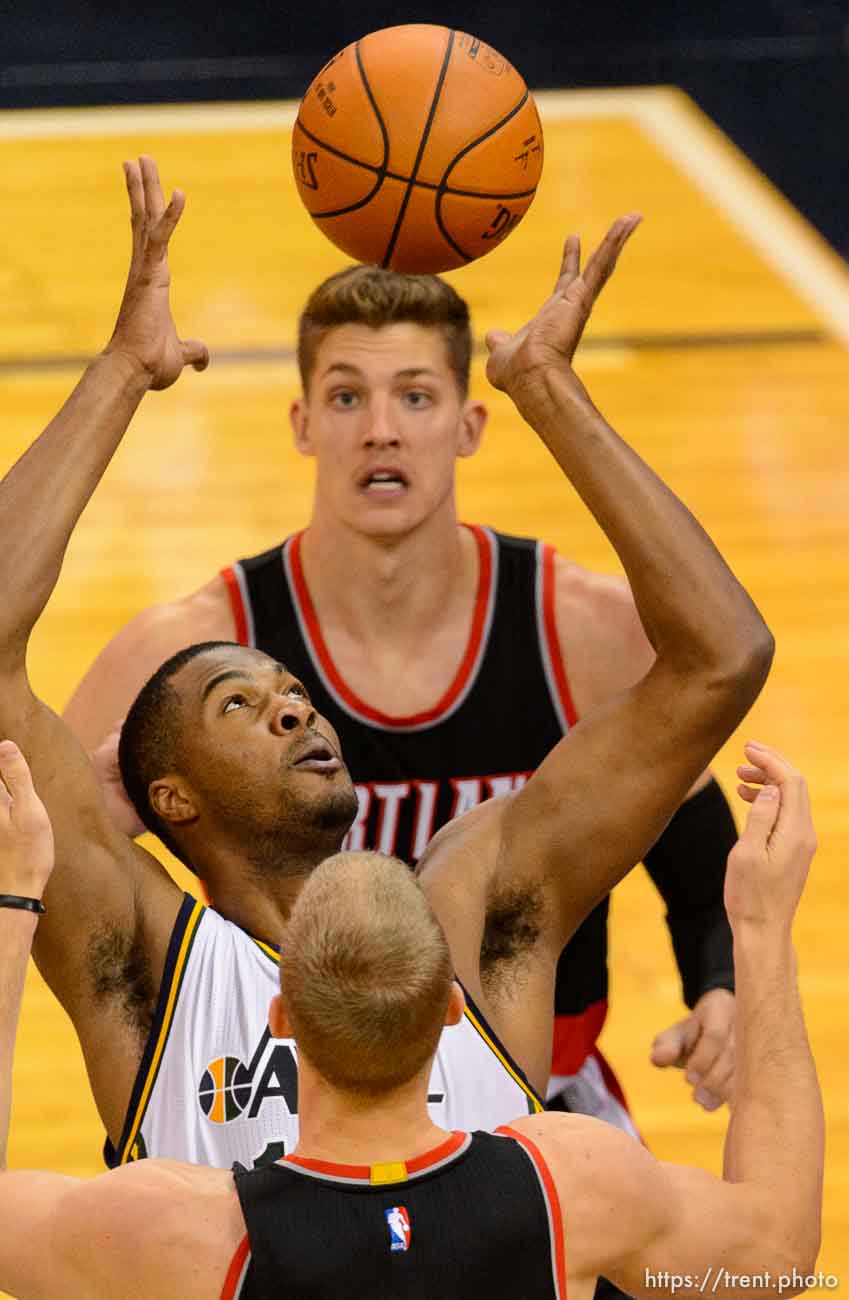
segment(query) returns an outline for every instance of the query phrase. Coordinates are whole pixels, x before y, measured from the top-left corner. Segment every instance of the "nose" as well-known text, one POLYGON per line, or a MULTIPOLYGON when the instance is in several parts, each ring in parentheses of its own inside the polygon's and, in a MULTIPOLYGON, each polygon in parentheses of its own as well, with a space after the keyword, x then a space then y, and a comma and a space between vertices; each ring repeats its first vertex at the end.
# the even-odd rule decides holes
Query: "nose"
POLYGON ((365 447, 370 449, 382 447, 399 447, 400 440, 391 420, 388 404, 381 401, 373 401, 370 405, 364 430, 363 441, 365 447))
POLYGON ((290 695, 282 695, 278 699, 272 714, 272 727, 279 734, 300 729, 312 730, 316 728, 317 722, 317 715, 314 708, 307 700, 290 695))

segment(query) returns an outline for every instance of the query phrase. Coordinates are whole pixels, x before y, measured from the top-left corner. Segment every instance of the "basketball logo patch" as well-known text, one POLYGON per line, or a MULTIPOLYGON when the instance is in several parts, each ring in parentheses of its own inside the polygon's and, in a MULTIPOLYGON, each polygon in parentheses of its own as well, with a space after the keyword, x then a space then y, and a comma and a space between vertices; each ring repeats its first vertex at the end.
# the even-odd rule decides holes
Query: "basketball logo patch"
POLYGON ((198 1100, 203 1112, 211 1122, 219 1124, 227 1123, 242 1114, 251 1097, 252 1078, 248 1069, 238 1058, 226 1056, 212 1061, 202 1076, 198 1091, 198 1100))
POLYGON ((390 1240, 390 1248, 392 1252, 409 1250, 411 1236, 411 1227, 409 1215, 407 1209, 401 1205, 384 1210, 384 1212, 388 1227, 390 1240))

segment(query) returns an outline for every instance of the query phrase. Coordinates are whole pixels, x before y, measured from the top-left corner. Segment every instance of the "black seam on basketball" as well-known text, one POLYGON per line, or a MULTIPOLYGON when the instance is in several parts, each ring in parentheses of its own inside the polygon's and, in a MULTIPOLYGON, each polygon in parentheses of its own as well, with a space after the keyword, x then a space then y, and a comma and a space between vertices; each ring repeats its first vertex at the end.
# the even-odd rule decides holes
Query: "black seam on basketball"
MULTIPOLYGON (((468 190, 445 185, 441 182, 432 182, 420 179, 413 180, 408 176, 385 169, 356 158, 340 150, 315 134, 298 118, 295 125, 316 145, 344 161, 383 178, 397 181, 433 191, 442 190, 448 195, 475 198, 496 198, 501 199, 527 197, 535 192, 536 186, 523 191, 506 193, 502 192, 468 190)), ((313 217, 328 215, 336 215, 348 209, 341 209, 333 213, 309 213, 313 217)))
POLYGON ((345 161, 375 174, 375 185, 361 200, 341 208, 309 213, 313 220, 327 219, 344 215, 357 210, 367 205, 377 193, 387 175, 389 144, 387 130, 364 70, 360 54, 360 41, 355 43, 355 52, 358 68, 365 91, 373 110, 381 134, 383 146, 383 160, 380 166, 366 163, 349 155, 323 140, 307 128, 299 116, 296 120, 296 124, 309 139, 323 149, 345 161))
MULTIPOLYGON (((523 108, 529 97, 529 92, 525 88, 525 93, 517 104, 506 116, 496 123, 479 137, 468 144, 450 161, 444 172, 438 188, 435 203, 435 218, 437 226, 443 236, 455 251, 469 261, 473 260, 474 255, 466 253, 449 234, 442 219, 442 201, 446 193, 456 193, 447 186, 448 177, 453 169, 465 155, 504 126, 508 122, 523 108)), ((491 197, 524 197, 528 192, 523 195, 504 195, 491 197)))
POLYGON ((366 75, 360 49, 360 40, 355 43, 355 51, 357 63, 363 85, 379 126, 383 143, 383 161, 381 169, 384 175, 388 166, 389 156, 389 139, 387 129, 366 75))
POLYGON ((381 266, 387 267, 393 253, 416 178, 436 112, 438 102, 445 79, 455 38, 455 29, 450 29, 445 52, 430 107, 409 181, 381 266))
POLYGON ((364 163, 350 157, 327 143, 316 136, 298 119, 296 124, 310 140, 323 149, 346 161, 376 174, 375 183, 370 191, 360 200, 348 206, 336 209, 309 213, 313 220, 319 220, 342 215, 354 211, 370 202, 381 186, 386 176, 385 172, 373 165, 364 163))

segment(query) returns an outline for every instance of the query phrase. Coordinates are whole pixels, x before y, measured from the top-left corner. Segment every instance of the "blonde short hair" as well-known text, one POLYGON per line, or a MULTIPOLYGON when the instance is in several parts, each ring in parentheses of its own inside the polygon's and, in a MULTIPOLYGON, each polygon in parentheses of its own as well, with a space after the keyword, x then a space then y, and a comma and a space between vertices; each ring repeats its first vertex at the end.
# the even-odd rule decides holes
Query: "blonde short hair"
POLYGON ((293 908, 283 941, 280 964, 282 997, 300 1050, 324 1079, 340 1090, 375 1095, 400 1087, 420 1072, 434 1053, 444 1021, 453 977, 453 966, 445 934, 409 869, 401 861, 372 852, 340 853, 322 862, 312 873, 293 908))

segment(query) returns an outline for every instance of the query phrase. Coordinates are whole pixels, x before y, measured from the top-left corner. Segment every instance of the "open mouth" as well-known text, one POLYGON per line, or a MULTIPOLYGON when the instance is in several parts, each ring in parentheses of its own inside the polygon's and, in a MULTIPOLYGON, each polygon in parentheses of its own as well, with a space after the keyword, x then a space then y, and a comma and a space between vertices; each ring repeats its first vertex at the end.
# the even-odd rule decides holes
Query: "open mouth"
POLYGON ((295 759, 291 762, 291 766, 301 769, 327 773, 339 770, 342 766, 341 761, 327 741, 318 738, 307 743, 295 759))
POLYGON ((391 467, 372 470, 360 480, 360 486, 362 490, 378 495, 402 491, 408 487, 407 477, 398 469, 391 467))

